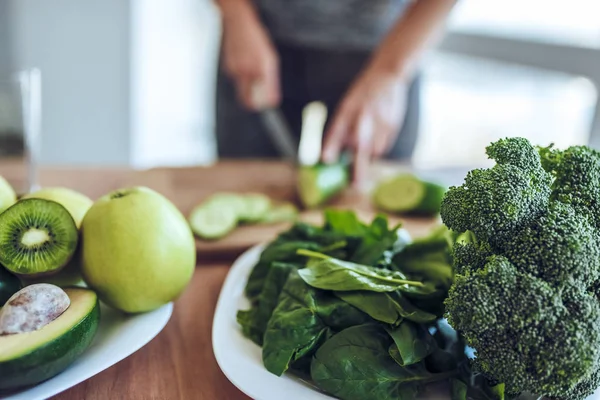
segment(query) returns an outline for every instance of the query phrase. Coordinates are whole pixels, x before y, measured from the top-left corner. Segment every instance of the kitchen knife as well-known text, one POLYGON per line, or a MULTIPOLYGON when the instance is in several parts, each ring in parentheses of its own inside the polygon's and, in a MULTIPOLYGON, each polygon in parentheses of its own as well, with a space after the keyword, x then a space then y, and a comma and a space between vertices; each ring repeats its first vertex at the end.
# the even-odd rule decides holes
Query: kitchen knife
POLYGON ((251 90, 252 102, 259 111, 259 115, 265 127, 268 134, 272 140, 280 155, 293 161, 297 159, 297 152, 298 144, 283 114, 279 108, 273 107, 262 107, 267 103, 266 98, 266 92, 264 84, 260 80, 253 83, 251 90))
POLYGON ((260 111, 260 115, 267 132, 273 141, 276 147, 282 156, 293 161, 297 161, 297 151, 298 145, 285 118, 279 108, 270 108, 260 111))

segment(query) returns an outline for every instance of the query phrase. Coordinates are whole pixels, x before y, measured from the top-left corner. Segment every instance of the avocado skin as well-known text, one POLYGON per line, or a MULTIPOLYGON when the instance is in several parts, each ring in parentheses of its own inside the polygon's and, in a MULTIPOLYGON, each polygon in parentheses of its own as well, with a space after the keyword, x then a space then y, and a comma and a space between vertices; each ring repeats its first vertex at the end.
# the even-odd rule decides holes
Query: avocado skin
POLYGON ((0 308, 8 301, 11 296, 22 288, 21 282, 18 278, 7 271, 0 265, 0 308))
POLYGON ((25 355, 13 360, 0 363, 0 390, 11 390, 21 389, 38 384, 59 374, 71 365, 90 345, 96 334, 100 319, 100 307, 97 299, 94 308, 77 324, 65 334, 25 355))

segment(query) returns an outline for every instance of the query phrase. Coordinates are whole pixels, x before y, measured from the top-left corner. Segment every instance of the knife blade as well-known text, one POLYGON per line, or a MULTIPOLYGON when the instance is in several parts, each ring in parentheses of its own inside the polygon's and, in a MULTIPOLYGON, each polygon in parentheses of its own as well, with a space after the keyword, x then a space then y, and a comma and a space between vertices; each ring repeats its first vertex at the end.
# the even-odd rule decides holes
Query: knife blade
POLYGON ((251 90, 252 102, 258 110, 259 115, 265 127, 267 132, 280 154, 284 157, 296 161, 298 144, 283 114, 279 108, 264 106, 268 103, 265 82, 258 80, 252 84, 251 90))
POLYGON ((276 147, 282 156, 296 162, 298 154, 297 155, 298 144, 294 137, 288 124, 280 109, 276 108, 270 108, 261 111, 260 115, 267 132, 273 141, 276 147))

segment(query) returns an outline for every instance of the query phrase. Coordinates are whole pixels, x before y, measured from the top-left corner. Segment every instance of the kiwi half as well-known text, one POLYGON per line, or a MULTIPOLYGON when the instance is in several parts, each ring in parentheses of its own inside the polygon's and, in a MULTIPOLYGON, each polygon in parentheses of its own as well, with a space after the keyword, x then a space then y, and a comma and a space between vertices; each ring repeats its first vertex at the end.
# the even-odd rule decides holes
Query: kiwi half
POLYGON ((0 263, 8 270, 18 275, 25 276, 38 276, 49 275, 58 271, 70 261, 77 247, 79 236, 75 222, 66 208, 57 202, 50 200, 33 198, 20 200, 0 214, 0 263))

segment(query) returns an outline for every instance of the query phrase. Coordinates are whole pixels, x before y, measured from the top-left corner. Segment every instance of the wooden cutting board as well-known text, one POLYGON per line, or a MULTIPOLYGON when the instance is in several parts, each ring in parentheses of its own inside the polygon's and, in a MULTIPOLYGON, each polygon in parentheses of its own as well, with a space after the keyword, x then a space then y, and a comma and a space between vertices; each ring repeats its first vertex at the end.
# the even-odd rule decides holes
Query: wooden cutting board
MULTIPOLYGON (((296 172, 293 165, 279 161, 257 160, 252 161, 234 160, 226 160, 213 165, 202 167, 164 169, 170 176, 172 200, 187 217, 194 207, 216 192, 261 193, 276 201, 288 201, 298 204, 294 185, 296 172)), ((252 225, 240 226, 228 235, 218 240, 207 240, 195 239, 199 258, 231 258, 257 244, 268 242, 273 239, 281 232, 290 227, 292 223, 279 223, 267 225, 252 225)), ((327 207, 350 209, 356 211, 363 220, 368 221, 372 219, 377 211, 373 209, 368 192, 368 188, 358 189, 349 188, 329 203, 327 207)), ((439 222, 435 219, 403 218, 399 216, 390 216, 392 223, 400 221, 414 236, 422 235, 439 222)), ((390 167, 385 165, 373 168, 371 182, 376 182, 378 178, 398 171, 402 167, 393 163, 390 167)), ((298 219, 310 223, 321 224, 323 210, 302 211, 298 219)))

